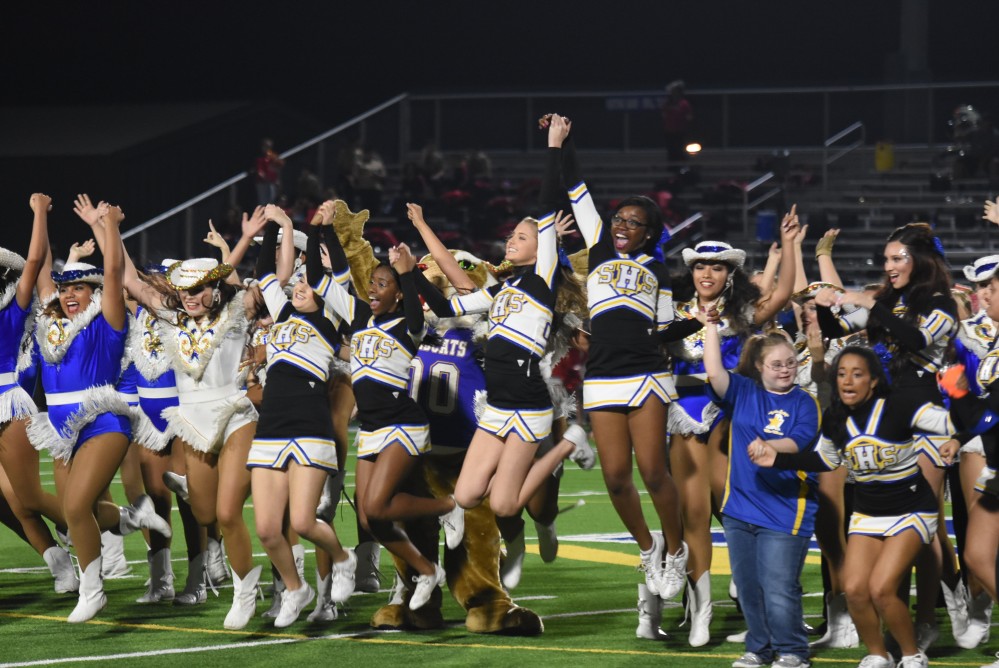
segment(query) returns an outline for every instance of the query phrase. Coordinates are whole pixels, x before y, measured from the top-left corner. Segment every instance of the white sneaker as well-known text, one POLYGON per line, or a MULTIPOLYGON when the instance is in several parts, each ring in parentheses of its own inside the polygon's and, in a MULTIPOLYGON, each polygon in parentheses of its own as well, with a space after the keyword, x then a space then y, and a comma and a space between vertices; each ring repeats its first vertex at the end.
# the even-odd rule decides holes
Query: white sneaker
POLYGON ((895 668, 895 663, 890 654, 887 658, 879 655, 868 655, 863 658, 857 668, 895 668))
POLYGON ((576 463, 581 469, 586 470, 592 469, 596 462, 596 454, 589 442, 588 436, 583 428, 577 424, 569 426, 563 436, 563 438, 572 442, 575 446, 573 452, 569 455, 569 459, 576 463))
POLYGON ((940 634, 939 630, 936 624, 924 623, 917 624, 915 629, 917 650, 919 654, 924 654, 933 643, 939 638, 940 634))
POLYGON ((993 603, 987 592, 983 592, 969 601, 969 617, 968 630, 955 641, 962 649, 973 649, 989 640, 993 603))
POLYGON ((274 625, 277 628, 284 628, 290 625, 296 621, 305 607, 314 600, 316 595, 314 590, 302 579, 301 585, 298 589, 293 591, 287 590, 283 593, 280 611, 275 620, 274 625))
POLYGON ((410 610, 417 610, 428 602, 435 588, 445 580, 446 574, 443 568, 439 565, 434 565, 435 570, 434 574, 415 576, 412 579, 416 585, 409 604, 410 610))
POLYGON ((169 539, 172 535, 172 530, 168 522, 156 514, 152 499, 147 495, 141 495, 132 506, 120 506, 120 519, 119 526, 122 537, 142 529, 148 529, 159 533, 169 539))
POLYGON ((358 559, 353 549, 346 549, 347 560, 332 563, 330 594, 330 600, 334 603, 342 603, 348 600, 355 590, 355 575, 358 563, 358 559))
POLYGON ((651 532, 653 545, 648 552, 640 552, 640 563, 639 570, 644 571, 646 579, 646 585, 650 593, 656 595, 660 595, 660 591, 664 588, 662 565, 665 541, 662 535, 656 532, 651 532))
POLYGON ((454 550, 461 544, 464 534, 464 509, 458 505, 453 496, 451 497, 455 504, 454 508, 450 511, 439 517, 439 523, 443 527, 445 534, 445 540, 448 548, 454 550))
POLYGON ((996 661, 993 662, 989 664, 981 666, 981 668, 999 668, 999 653, 997 653, 996 656, 996 661))
POLYGON ((407 592, 406 584, 399 572, 395 570, 394 580, 394 584, 390 592, 388 605, 402 605, 405 603, 405 599, 407 592))
POLYGON ((256 614, 257 587, 262 570, 262 566, 256 566, 248 572, 246 576, 241 579, 233 571, 232 575, 234 591, 232 605, 224 621, 224 628, 230 630, 239 630, 245 627, 251 618, 256 614))
POLYGON ((664 559, 663 572, 664 578, 660 597, 665 600, 671 599, 680 593, 687 578, 686 566, 688 559, 688 550, 686 542, 682 542, 680 547, 675 554, 666 554, 664 559))
POLYGON ((101 535, 102 574, 104 579, 120 579, 128 577, 132 570, 125 557, 124 550, 124 539, 121 535, 113 534, 109 531, 105 531, 101 535))
POLYGON ((173 472, 168 471, 163 473, 162 477, 164 485, 180 499, 186 503, 189 503, 189 494, 187 478, 185 475, 179 475, 173 472))
POLYGON ((733 668, 758 668, 769 665, 763 661, 760 656, 752 652, 745 652, 741 657, 737 659, 731 664, 733 668))
POLYGON ((503 561, 500 571, 501 579, 503 585, 509 592, 518 586, 521 578, 526 549, 523 529, 521 530, 516 537, 506 543, 506 557, 503 561))
POLYGON ((54 579, 54 592, 59 593, 73 593, 79 591, 80 582, 70 556, 69 552, 58 546, 54 546, 46 549, 42 556, 54 579))
POLYGON ((927 668, 928 664, 928 657, 922 652, 917 652, 917 654, 908 656, 902 656, 897 665, 901 668, 927 668))
POLYGON ((535 526, 538 539, 539 554, 543 562, 550 563, 554 561, 557 557, 559 543, 555 520, 549 526, 535 521, 535 526))
POLYGON ((776 668, 810 668, 811 664, 807 658, 803 659, 797 655, 791 654, 780 654, 776 661, 773 662, 772 666, 776 668))

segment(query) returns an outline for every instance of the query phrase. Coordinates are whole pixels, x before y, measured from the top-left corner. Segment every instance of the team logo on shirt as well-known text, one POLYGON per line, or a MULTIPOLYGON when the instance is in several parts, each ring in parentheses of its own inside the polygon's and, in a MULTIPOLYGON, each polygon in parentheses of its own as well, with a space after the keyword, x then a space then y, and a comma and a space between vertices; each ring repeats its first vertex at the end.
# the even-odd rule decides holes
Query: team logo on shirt
POLYGON ((651 280, 654 276, 644 268, 638 265, 614 262, 601 265, 598 270, 597 282, 601 284, 608 284, 619 293, 639 293, 651 294, 657 286, 655 281, 651 280))
POLYGON ((395 345, 394 341, 389 337, 377 332, 366 332, 366 333, 353 337, 351 341, 351 355, 365 365, 370 364, 380 357, 386 358, 391 356, 395 345))
POLYGON ((845 447, 844 452, 850 469, 856 471, 879 471, 897 462, 896 445, 877 441, 873 438, 861 436, 850 441, 845 447))
POLYGON ((790 414, 785 411, 780 409, 770 411, 767 415, 768 425, 762 430, 768 434, 782 436, 784 435, 782 429, 784 423, 790 415, 790 414))
POLYGON ((999 375, 999 348, 990 352, 980 361, 977 373, 979 384, 983 387, 987 387, 997 380, 999 375))
POLYGON ((268 338, 269 343, 280 349, 285 349, 291 346, 295 343, 307 343, 315 333, 314 329, 310 326, 299 322, 289 321, 277 325, 272 329, 268 338))
POLYGON ((521 312, 523 308, 525 298, 523 294, 510 290, 502 290, 494 299, 491 309, 490 318, 501 323, 511 314, 521 312))

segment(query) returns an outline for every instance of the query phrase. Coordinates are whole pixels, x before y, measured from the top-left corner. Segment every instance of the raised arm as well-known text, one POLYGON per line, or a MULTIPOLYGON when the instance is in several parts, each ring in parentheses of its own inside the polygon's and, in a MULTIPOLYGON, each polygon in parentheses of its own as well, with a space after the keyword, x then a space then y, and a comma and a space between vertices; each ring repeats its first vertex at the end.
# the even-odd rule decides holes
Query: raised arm
POLYGON ((92 256, 96 249, 95 239, 89 239, 83 242, 74 243, 71 247, 66 260, 67 264, 78 262, 85 258, 92 256))
POLYGON ((439 239, 424 219, 422 206, 412 203, 407 203, 407 215, 418 232, 431 255, 453 287, 461 294, 465 294, 475 290, 477 286, 460 267, 456 259, 439 239))
MULTIPOLYGON (((791 258, 787 258, 792 261, 784 261, 778 276, 776 287, 765 303, 758 304, 755 313, 755 323, 759 325, 771 320, 787 303, 793 291, 795 283, 795 264, 791 258)), ((793 205, 791 211, 784 217, 781 227, 781 246, 785 255, 791 255, 786 251, 792 247, 799 228, 799 223, 796 211, 796 205, 793 205)))
MULTIPOLYGON (((563 117, 553 114, 549 119, 548 151, 545 174, 542 185, 542 198, 548 198, 547 189, 564 184, 571 204, 574 217, 587 248, 593 247, 598 241, 603 230, 603 224, 586 185, 583 181, 571 133, 571 123, 563 117)), ((556 201, 542 208, 552 211, 558 206, 556 201)))
POLYGON ((729 372, 724 366, 720 344, 720 339, 717 322, 709 321, 705 325, 704 330, 705 334, 704 343, 703 361, 707 377, 712 389, 721 398, 725 398, 730 382, 729 372))
POLYGON ((34 213, 31 239, 15 297, 20 308, 26 309, 30 306, 34 290, 39 278, 39 274, 45 263, 48 252, 47 216, 51 206, 51 198, 41 193, 35 193, 30 197, 29 204, 34 213))
POLYGON ((126 325, 126 307, 123 292, 123 275, 124 271, 123 248, 119 228, 120 224, 124 219, 124 215, 118 206, 109 206, 107 213, 103 216, 104 230, 104 285, 102 303, 102 312, 106 321, 114 330, 121 331, 126 325))
POLYGON ((400 276, 401 286, 403 294, 403 308, 407 329, 416 341, 422 339, 426 326, 422 306, 414 279, 415 260, 406 244, 401 244, 389 250, 389 258, 392 266, 400 276))
POLYGON ((203 241, 208 244, 219 249, 222 263, 230 263, 231 257, 231 250, 228 244, 222 235, 220 235, 214 227, 213 221, 209 218, 209 231, 206 237, 203 241))
POLYGON ((272 204, 265 207, 265 219, 276 222, 282 230, 282 241, 278 251, 276 271, 276 275, 282 286, 287 284, 294 271, 296 251, 294 244, 294 224, 283 209, 272 204))
POLYGON ((816 245, 815 256, 819 268, 820 280, 838 286, 843 286, 843 283, 835 267, 832 257, 833 248, 840 232, 839 229, 834 228, 827 231, 816 245))
POLYGON ((793 247, 795 267, 795 279, 793 291, 797 292, 806 288, 808 284, 803 262, 802 246, 808 230, 808 225, 802 225, 794 240, 793 247))
POLYGON ((535 271, 548 285, 551 289, 555 290, 555 278, 558 265, 557 246, 557 226, 572 218, 571 214, 564 216, 562 211, 546 215, 538 224, 538 245, 535 271))
POLYGON ((275 250, 277 245, 277 239, 279 226, 275 224, 269 224, 264 227, 263 238, 257 260, 255 271, 255 277, 259 280, 270 274, 276 274, 275 250))
MULTIPOLYGON (((264 206, 259 206, 254 209, 253 214, 249 216, 244 212, 241 223, 241 237, 230 253, 228 263, 235 268, 241 263, 254 238, 267 223, 267 219, 264 214, 264 206)), ((232 271, 226 281, 239 285, 241 281, 236 271, 232 271)))

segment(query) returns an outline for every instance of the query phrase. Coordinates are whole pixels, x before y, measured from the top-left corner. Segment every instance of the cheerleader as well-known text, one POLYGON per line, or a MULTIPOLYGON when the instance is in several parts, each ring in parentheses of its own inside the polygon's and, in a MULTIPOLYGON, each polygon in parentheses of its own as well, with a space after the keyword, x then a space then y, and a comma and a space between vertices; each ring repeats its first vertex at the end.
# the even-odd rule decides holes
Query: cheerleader
MULTIPOLYGON (((165 274, 173 293, 164 296, 141 281, 131 261, 126 257, 125 284, 131 295, 145 308, 160 317, 162 343, 176 373, 179 406, 167 408, 161 413, 184 446, 190 505, 199 523, 206 528, 218 522, 225 538, 234 584, 233 603, 223 624, 229 630, 243 629, 255 613, 256 590, 262 568, 253 566, 249 531, 243 517, 243 505, 250 492, 250 475, 246 465, 257 418, 256 410, 236 383, 240 362, 247 339, 248 320, 254 316, 258 304, 251 290, 242 290, 231 266, 206 257, 175 263, 165 274)), ((251 218, 243 220, 243 240, 256 234, 267 221, 259 207, 251 218)))
POLYGON ((780 453, 768 443, 755 441, 747 446, 750 457, 759 466, 818 471, 845 466, 855 475, 854 510, 850 523, 844 574, 849 612, 869 653, 860 664, 864 668, 888 668, 894 665, 880 630, 883 620, 902 651, 899 667, 916 668, 927 666, 926 655, 917 647, 915 630, 907 606, 898 593, 920 551, 933 539, 937 529, 937 501, 918 464, 918 451, 915 441, 921 433, 934 433, 948 439, 936 454, 945 462, 954 457, 959 442, 949 439, 955 430, 945 409, 908 392, 891 390, 877 354, 870 349, 848 345, 838 355, 831 366, 837 387, 830 407, 823 416, 822 434, 817 448, 805 453, 780 453))
POLYGON ((688 556, 682 529, 677 488, 668 471, 665 443, 668 404, 677 397, 666 359, 660 351, 658 338, 673 321, 672 291, 668 274, 662 262, 660 246, 665 229, 660 209, 647 197, 629 197, 619 204, 608 226, 602 222, 580 174, 570 133, 571 124, 560 115, 549 116, 549 157, 545 183, 557 189, 560 164, 569 193, 575 218, 588 248, 587 296, 591 331, 583 390, 584 405, 592 426, 605 482, 615 510, 638 545, 647 591, 664 599, 675 597, 683 587, 688 556), (633 452, 663 533, 649 531, 633 479, 632 458, 633 452))
POLYGON ((99 212, 105 228, 94 232, 105 236, 104 271, 83 263, 66 265, 61 273, 53 272, 51 280, 38 281, 43 295, 58 289, 58 296, 37 318, 36 339, 42 356, 42 380, 49 412, 33 417, 26 433, 36 448, 47 448, 54 458, 69 462, 69 470, 62 491, 63 513, 78 556, 81 572, 78 604, 66 621, 77 623, 91 619, 107 604, 101 577, 101 529, 109 529, 125 534, 145 527, 170 537, 170 526, 155 514, 151 500, 142 496, 133 508, 121 508, 101 499, 124 458, 132 431, 129 408, 115 389, 125 345, 127 319, 122 287, 122 245, 118 228, 124 216, 118 207, 101 206, 99 212))
MULTIPOLYGON (((408 392, 410 366, 425 332, 423 311, 413 279, 415 262, 407 250, 391 249, 392 266, 381 264, 374 269, 369 279, 367 303, 354 296, 337 282, 325 276, 313 287, 351 330, 351 373, 360 426, 357 436, 356 492, 362 527, 372 533, 379 542, 418 573, 409 606, 414 611, 425 604, 434 590, 445 578, 444 569, 422 556, 396 521, 437 515, 445 529, 447 545, 453 549, 460 543, 463 533, 463 517, 461 509, 453 499, 429 499, 398 491, 401 485, 430 445, 427 419, 408 392)), ((333 272, 340 276, 350 271, 346 256, 329 220, 324 222, 323 229, 333 272)))
MULTIPOLYGON (((251 471, 257 533, 285 586, 274 626, 280 628, 291 625, 316 594, 299 576, 291 546, 283 533, 286 514, 293 532, 310 540, 333 557, 332 572, 319 585, 330 592, 323 595, 333 603, 344 603, 353 591, 357 559, 352 550, 344 550, 331 525, 316 519, 316 511, 328 473, 336 474, 338 462, 327 390, 328 375, 339 347, 336 325, 325 315, 322 301, 317 298, 304 275, 294 286, 291 299, 286 296, 275 273, 276 226, 267 227, 257 263, 257 275, 267 309, 274 321, 267 337, 267 383, 264 389, 260 419, 247 464, 251 471)), ((319 252, 318 225, 314 225, 308 249, 307 276, 325 277, 319 252)), ((292 246, 292 222, 281 209, 269 204, 264 215, 284 228, 284 247, 292 246)))
POLYGON ((419 272, 415 274, 416 284, 431 310, 440 318, 489 312, 489 328, 485 356, 487 399, 455 488, 454 500, 461 507, 475 508, 488 494, 491 507, 499 518, 517 516, 559 464, 587 442, 586 433, 577 425, 570 426, 559 443, 539 458, 534 459, 540 442, 551 433, 553 414, 552 399, 539 365, 548 342, 556 299, 555 277, 557 268, 556 229, 563 221, 562 213, 552 211, 539 221, 529 218, 520 221, 507 241, 506 260, 513 265, 512 276, 500 284, 465 295, 458 295, 448 299, 419 272))
MULTIPOLYGON (((929 403, 942 404, 935 377, 957 328, 956 305, 950 293, 950 274, 944 259, 942 246, 926 223, 912 223, 896 229, 889 237, 884 249, 885 277, 880 289, 872 294, 865 292, 821 290, 816 295, 819 322, 824 335, 835 338, 866 328, 869 341, 882 359, 882 364, 895 392, 913 396, 921 404, 929 403), (857 306, 855 311, 835 315, 830 309, 834 307, 857 306)), ((934 622, 934 612, 944 560, 945 534, 920 557, 917 567, 918 609, 918 631, 920 648, 923 652, 940 635, 934 622)), ((945 464, 937 454, 942 437, 928 434, 917 438, 917 448, 921 453, 920 468, 932 488, 941 498, 945 464)))
MULTIPOLYGON (((712 613, 710 578, 712 550, 710 531, 712 500, 721 503, 727 470, 727 459, 721 448, 727 429, 719 407, 708 396, 703 362, 704 342, 703 322, 713 309, 720 315, 719 332, 725 369, 736 368, 744 340, 752 331, 770 320, 785 305, 793 290, 795 273, 791 262, 785 263, 773 291, 765 299, 744 273, 745 252, 721 241, 704 241, 682 252, 683 260, 689 271, 674 281, 674 318, 679 322, 669 330, 682 336, 669 344, 678 399, 670 404, 668 420, 670 470, 678 485, 685 539, 689 547, 687 601, 690 620, 689 645, 697 647, 708 643, 712 613)), ((798 229, 796 208, 792 207, 781 224, 781 247, 790 250, 798 229)))
POLYGON ((29 543, 39 552, 55 578, 55 592, 60 593, 78 592, 79 582, 67 551, 59 547, 42 519, 43 515, 60 525, 65 526, 62 510, 56 497, 43 491, 40 480, 38 452, 31 446, 25 431, 30 418, 38 411, 31 398, 36 378, 30 375, 22 386, 22 374, 33 370, 30 336, 33 293, 39 272, 45 260, 48 245, 47 216, 52 200, 44 194, 36 193, 31 196, 29 203, 34 215, 31 239, 27 259, 0 247, 0 352, 0 476, 0 486, 29 543))

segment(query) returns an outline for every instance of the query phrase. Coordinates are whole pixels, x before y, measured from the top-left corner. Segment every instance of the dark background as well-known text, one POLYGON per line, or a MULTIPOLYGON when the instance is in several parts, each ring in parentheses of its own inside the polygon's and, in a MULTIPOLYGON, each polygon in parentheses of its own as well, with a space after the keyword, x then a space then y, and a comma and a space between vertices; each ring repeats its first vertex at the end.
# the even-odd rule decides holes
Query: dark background
MULTIPOLYGON (((988 0, 758 1, 471 2, 165 2, 115 1, 94 3, 7 3, 2 12, 0 47, 0 199, 25 210, 28 194, 39 189, 56 197, 54 245, 60 245, 63 230, 78 231, 68 205, 73 193, 84 191, 121 203, 128 214, 126 229, 251 166, 262 136, 272 136, 281 151, 401 92, 551 91, 557 101, 559 91, 655 90, 680 77, 693 89, 999 80, 999 3, 988 0), (210 106, 237 109, 170 132, 142 119, 160 107, 160 117, 210 106), (143 140, 125 141, 127 130, 151 128, 143 140)), ((765 103, 747 126, 761 136, 756 145, 794 144, 795 112, 786 109, 769 123, 765 103)), ((23 225, 7 220, 0 245, 21 248, 27 243, 28 215, 23 225)), ((473 143, 486 122, 472 117, 447 119, 473 143)), ((814 132, 815 118, 796 120, 814 132)), ((947 115, 935 121, 942 136, 947 115)), ((430 136, 412 137, 416 148, 430 136)), ((491 117, 505 118, 498 106, 491 117)))

